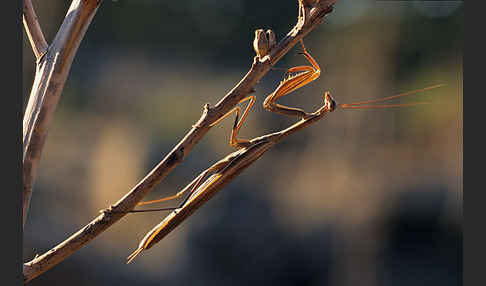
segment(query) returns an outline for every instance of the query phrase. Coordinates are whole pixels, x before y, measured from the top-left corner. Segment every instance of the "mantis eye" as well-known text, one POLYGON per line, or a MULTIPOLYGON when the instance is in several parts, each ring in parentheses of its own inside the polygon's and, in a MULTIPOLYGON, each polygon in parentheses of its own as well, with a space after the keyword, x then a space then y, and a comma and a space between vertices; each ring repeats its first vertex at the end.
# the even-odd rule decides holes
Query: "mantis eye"
POLYGON ((331 112, 335 110, 336 106, 336 102, 335 101, 331 95, 330 92, 326 91, 324 95, 324 104, 326 107, 327 111, 331 112))

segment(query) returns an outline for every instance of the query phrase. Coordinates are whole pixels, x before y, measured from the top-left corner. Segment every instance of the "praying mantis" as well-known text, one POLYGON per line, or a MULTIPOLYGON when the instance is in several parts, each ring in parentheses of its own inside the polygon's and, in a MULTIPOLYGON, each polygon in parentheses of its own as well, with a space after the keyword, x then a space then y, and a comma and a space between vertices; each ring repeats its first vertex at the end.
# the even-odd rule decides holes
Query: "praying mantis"
POLYGON ((171 211, 169 215, 145 235, 134 252, 127 257, 127 265, 143 251, 152 247, 169 233, 201 206, 215 195, 221 189, 246 168, 259 158, 268 150, 284 138, 301 129, 306 127, 322 118, 327 114, 338 108, 351 110, 356 109, 383 108, 411 106, 421 104, 426 104, 426 102, 419 102, 404 104, 367 105, 372 103, 383 102, 427 90, 443 86, 443 84, 437 85, 384 98, 346 104, 337 104, 328 90, 324 94, 324 105, 313 113, 308 113, 301 109, 286 106, 276 103, 278 99, 317 79, 320 75, 321 70, 317 62, 306 49, 301 39, 300 42, 303 49, 302 55, 308 60, 311 65, 298 66, 287 69, 287 74, 274 91, 264 101, 263 106, 266 110, 277 113, 300 118, 298 122, 283 130, 249 140, 237 138, 238 133, 255 101, 255 96, 249 96, 243 99, 238 103, 249 102, 240 119, 241 110, 238 105, 210 125, 214 126, 235 111, 236 115, 230 138, 230 145, 239 149, 214 164, 202 172, 182 190, 175 195, 156 200, 138 203, 138 205, 146 205, 176 199, 187 193, 189 194, 178 207, 143 210, 133 210, 129 212, 171 211))

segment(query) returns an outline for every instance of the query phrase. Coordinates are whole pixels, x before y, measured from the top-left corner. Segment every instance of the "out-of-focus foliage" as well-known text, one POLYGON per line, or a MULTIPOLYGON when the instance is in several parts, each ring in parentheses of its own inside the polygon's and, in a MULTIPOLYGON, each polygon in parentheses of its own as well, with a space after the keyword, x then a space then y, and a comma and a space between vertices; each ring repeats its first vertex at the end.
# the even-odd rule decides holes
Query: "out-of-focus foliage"
MULTIPOLYGON (((323 92, 328 89, 339 103, 349 103, 443 83, 445 87, 414 96, 403 102, 427 101, 432 104, 412 108, 374 111, 336 111, 312 127, 293 136, 270 151, 165 239, 127 266, 123 260, 136 246, 143 235, 164 217, 164 213, 129 215, 72 257, 33 281, 32 285, 68 284, 73 285, 138 284, 207 285, 462 285, 462 100, 463 6, 461 2, 365 1, 340 0, 323 24, 305 38, 306 47, 323 68, 320 79, 282 99, 283 104, 314 110, 321 105, 323 92)), ((99 210, 118 200, 164 157, 199 118, 204 103, 216 104, 248 71, 253 57, 252 42, 255 28, 273 29, 279 41, 297 20, 297 1, 135 1, 121 0, 103 2, 80 46, 54 118, 43 154, 24 236, 25 261, 54 246, 95 217, 99 210)), ((174 194, 203 169, 233 150, 228 144, 232 120, 228 119, 211 130, 181 165, 164 180, 147 199, 174 194)), ((259 136, 288 126, 296 120, 264 111, 261 105, 265 96, 275 88, 283 75, 281 70, 272 70, 256 87, 257 102, 241 132, 243 139, 259 136)), ((52 40, 69 6, 63 1, 33 1, 48 42, 52 40)), ((24 40, 24 98, 28 97, 33 79, 34 59, 28 41, 24 40)), ((289 67, 306 63, 297 46, 276 66, 289 67)))

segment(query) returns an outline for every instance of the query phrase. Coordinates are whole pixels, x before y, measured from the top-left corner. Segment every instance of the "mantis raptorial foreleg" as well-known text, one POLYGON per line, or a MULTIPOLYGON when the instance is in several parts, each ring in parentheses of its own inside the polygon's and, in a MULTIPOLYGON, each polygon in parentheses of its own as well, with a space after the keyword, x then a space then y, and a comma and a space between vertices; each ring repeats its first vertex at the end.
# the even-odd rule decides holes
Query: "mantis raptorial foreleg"
POLYGON ((275 91, 266 98, 263 105, 266 110, 290 116, 296 116, 302 118, 308 118, 311 114, 304 111, 302 109, 289 107, 276 103, 277 99, 292 92, 301 87, 306 85, 319 77, 321 70, 318 64, 308 52, 305 47, 302 40, 300 41, 304 52, 300 53, 305 56, 312 66, 301 66, 293 67, 288 69, 285 78, 280 84, 275 91), (286 77, 289 74, 299 72, 301 72, 292 76, 286 77))

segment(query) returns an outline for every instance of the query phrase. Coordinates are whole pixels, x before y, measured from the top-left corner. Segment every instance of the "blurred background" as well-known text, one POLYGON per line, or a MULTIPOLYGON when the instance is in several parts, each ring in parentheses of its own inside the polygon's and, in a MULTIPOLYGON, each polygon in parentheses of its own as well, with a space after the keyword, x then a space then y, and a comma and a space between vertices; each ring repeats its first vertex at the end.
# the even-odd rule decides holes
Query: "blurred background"
MULTIPOLYGON (((287 139, 268 152, 161 242, 126 266, 125 259, 136 247, 145 234, 164 217, 166 213, 130 214, 71 257, 31 282, 30 285, 104 285, 108 283, 152 285, 462 285, 462 116, 463 3, 458 1, 362 1, 340 0, 322 24, 305 38, 306 47, 324 70, 319 79, 282 99, 281 103, 311 111, 321 106, 324 91, 329 90, 340 104, 385 96, 442 83, 447 86, 412 96, 400 102, 427 101, 433 104, 392 110, 336 111, 321 121, 287 139)), ((215 104, 243 77, 250 67, 254 54, 252 43, 255 29, 273 29, 279 41, 297 21, 297 1, 262 1, 252 0, 214 1, 138 1, 120 0, 102 2, 79 48, 54 117, 41 159, 28 219, 24 231, 24 262, 48 250, 78 230, 98 215, 98 211, 119 200, 167 154, 199 118, 205 103, 215 104)), ((234 150, 228 144, 233 116, 212 129, 187 157, 146 199, 152 199, 176 193, 205 168, 234 150)), ((276 88, 283 75, 282 70, 271 70, 256 87, 257 102, 240 133, 240 138, 252 138, 285 128, 297 120, 265 111, 262 107, 263 99, 276 88)), ((69 6, 69 1, 37 1, 33 3, 48 42, 52 42, 69 6)), ((24 32, 23 60, 24 106, 27 102, 34 76, 35 59, 24 32)), ((275 67, 286 68, 307 63, 296 45, 275 67)))

